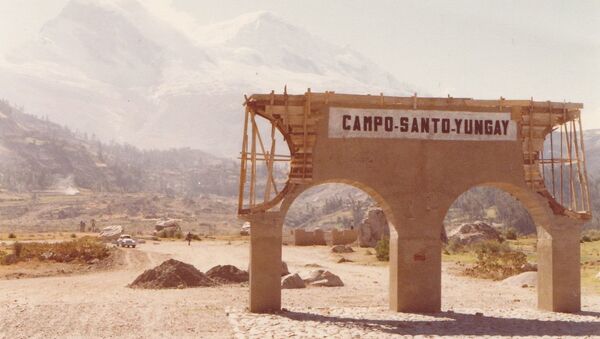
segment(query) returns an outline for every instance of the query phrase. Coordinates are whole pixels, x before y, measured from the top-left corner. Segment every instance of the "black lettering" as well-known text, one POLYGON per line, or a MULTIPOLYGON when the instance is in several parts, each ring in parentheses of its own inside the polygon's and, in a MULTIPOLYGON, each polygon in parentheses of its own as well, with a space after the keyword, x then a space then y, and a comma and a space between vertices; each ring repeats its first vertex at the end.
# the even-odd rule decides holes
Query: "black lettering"
POLYGON ((465 120, 465 123, 464 128, 465 134, 472 134, 473 132, 473 120, 469 119, 470 120, 465 120))
POLYGON ((418 122, 417 118, 413 118, 411 130, 411 132, 417 132, 418 134, 419 130, 418 122))
POLYGON ((507 128, 509 124, 509 120, 502 120, 503 132, 504 135, 507 135, 507 128))
POLYGON ((493 132, 493 121, 491 120, 486 120, 484 121, 485 127, 485 134, 487 135, 491 135, 493 132))
POLYGON ((483 121, 481 120, 475 120, 474 123, 474 134, 483 134, 483 121))
POLYGON ((382 126, 383 122, 383 121, 382 117, 377 116, 375 117, 374 118, 374 130, 377 131, 379 126, 382 126))
POLYGON ((343 115, 343 129, 346 130, 350 130, 350 124, 349 126, 348 122, 351 118, 351 116, 349 115, 343 115))
POLYGON ((406 117, 401 117, 400 120, 400 131, 403 132, 407 132, 408 130, 408 118, 406 117))
POLYGON ((384 125, 385 131, 389 132, 393 131, 393 117, 385 117, 384 121, 384 125))
POLYGON ((456 129, 456 133, 459 134, 460 134, 461 125, 462 123, 462 119, 454 119, 455 121, 456 129))
POLYGON ((372 117, 368 116, 364 116, 366 117, 363 117, 363 130, 368 131, 372 131, 372 127, 373 125, 372 121, 372 117))
POLYGON ((434 131, 434 133, 437 133, 437 124, 440 119, 438 118, 432 118, 431 120, 433 121, 434 131))
POLYGON ((441 120, 441 127, 442 133, 447 134, 450 132, 450 119, 445 118, 441 120))
POLYGON ((424 133, 429 133, 429 118, 421 118, 421 132, 424 133))
POLYGON ((359 131, 361 130, 360 121, 360 117, 356 116, 354 120, 353 129, 353 131, 359 131))
POLYGON ((502 131, 500 121, 495 121, 494 126, 494 135, 501 135, 502 133, 502 131))

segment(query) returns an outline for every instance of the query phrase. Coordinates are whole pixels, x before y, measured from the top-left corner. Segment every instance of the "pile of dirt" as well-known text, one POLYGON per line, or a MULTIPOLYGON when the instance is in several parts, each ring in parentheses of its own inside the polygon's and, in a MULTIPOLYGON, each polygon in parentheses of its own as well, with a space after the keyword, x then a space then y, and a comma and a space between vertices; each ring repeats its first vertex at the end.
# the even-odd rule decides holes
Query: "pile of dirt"
POLYGON ((175 288, 180 288, 213 286, 217 283, 198 270, 192 265, 181 262, 173 259, 169 259, 153 269, 147 270, 135 279, 136 280, 128 286, 132 288, 158 289, 175 288))
POLYGON ((218 265, 205 272, 208 277, 216 282, 223 284, 232 284, 245 282, 249 282, 249 273, 236 267, 232 265, 218 265))

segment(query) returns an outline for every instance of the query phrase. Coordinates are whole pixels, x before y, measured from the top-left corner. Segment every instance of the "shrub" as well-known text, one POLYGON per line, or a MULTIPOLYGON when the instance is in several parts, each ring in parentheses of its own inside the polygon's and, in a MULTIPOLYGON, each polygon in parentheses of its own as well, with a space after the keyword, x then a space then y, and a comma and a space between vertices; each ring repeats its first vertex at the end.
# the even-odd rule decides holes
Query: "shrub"
POLYGON ((43 261, 49 260, 59 262, 69 262, 78 260, 83 261, 88 261, 94 259, 103 259, 109 256, 110 253, 108 247, 97 238, 87 237, 83 237, 78 239, 69 241, 53 243, 40 243, 36 242, 26 243, 22 243, 16 242, 13 246, 13 255, 16 261, 32 259, 37 259, 43 261))
POLYGON ((376 256, 379 261, 389 261, 389 240, 386 236, 384 238, 378 241, 375 248, 376 254, 376 256))
POLYGON ((453 254, 460 253, 465 251, 465 249, 464 245, 459 242, 459 241, 455 239, 450 239, 444 249, 448 254, 453 254))
POLYGON ((592 240, 588 235, 584 235, 581 237, 581 241, 580 241, 581 243, 586 242, 591 242, 592 240))
POLYGON ((76 234, 73 233, 69 236, 72 238, 76 238, 77 237, 76 234))
POLYGON ((504 237, 508 240, 516 240, 517 238, 517 233, 515 229, 511 227, 507 230, 506 231, 504 237))
POLYGON ((13 239, 17 238, 16 234, 13 233, 9 233, 8 237, 9 239, 13 239))
POLYGON ((523 268, 527 263, 526 256, 523 252, 511 249, 506 243, 500 243, 496 241, 486 241, 473 246, 477 258, 475 266, 467 268, 464 272, 468 275, 484 278, 499 280, 523 272, 523 268))
POLYGON ((21 257, 22 252, 23 248, 23 244, 19 242, 15 242, 13 245, 13 253, 17 259, 21 257))

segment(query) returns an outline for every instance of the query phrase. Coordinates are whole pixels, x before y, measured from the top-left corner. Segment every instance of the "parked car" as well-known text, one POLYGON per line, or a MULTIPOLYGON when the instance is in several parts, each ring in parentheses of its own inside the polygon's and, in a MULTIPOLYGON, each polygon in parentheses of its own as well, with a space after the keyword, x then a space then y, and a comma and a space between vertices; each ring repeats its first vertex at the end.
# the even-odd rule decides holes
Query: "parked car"
POLYGON ((135 248, 136 246, 136 241, 130 236, 132 235, 124 234, 120 236, 117 241, 117 246, 126 247, 130 247, 135 248))
POLYGON ((245 222, 242 226, 240 230, 240 235, 249 235, 250 233, 250 224, 249 222, 245 222))

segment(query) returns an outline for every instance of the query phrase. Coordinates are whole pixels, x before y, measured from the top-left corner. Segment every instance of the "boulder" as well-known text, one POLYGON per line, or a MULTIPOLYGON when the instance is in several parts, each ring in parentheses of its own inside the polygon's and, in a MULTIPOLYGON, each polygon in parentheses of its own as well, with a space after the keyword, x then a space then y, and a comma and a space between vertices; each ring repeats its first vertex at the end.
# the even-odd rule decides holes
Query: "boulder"
POLYGON ((339 287, 344 286, 344 285, 340 277, 328 271, 324 271, 321 276, 320 279, 309 284, 312 286, 337 287, 339 287))
POLYGON ((308 273, 303 279, 304 282, 307 283, 311 283, 320 279, 321 279, 322 275, 325 271, 321 269, 316 269, 318 270, 313 270, 308 273))
POLYGON ((206 275, 213 280, 220 283, 225 284, 232 284, 245 282, 249 282, 249 274, 247 271, 241 270, 236 267, 232 265, 217 265, 206 272, 206 275))
POLYGON ((300 276, 296 273, 294 274, 289 274, 282 278, 281 287, 283 289, 293 289, 304 288, 306 287, 305 283, 300 276))
POLYGON ((115 240, 119 238, 119 237, 123 232, 123 227, 119 225, 111 225, 113 226, 108 226, 103 228, 100 233, 99 236, 102 240, 106 241, 115 240))
POLYGON ((448 236, 449 241, 455 242, 461 245, 467 245, 483 241, 492 240, 500 240, 501 238, 500 232, 488 224, 484 222, 480 221, 476 221, 472 223, 464 223, 450 232, 448 236))
POLYGON ((316 286, 333 287, 344 286, 342 280, 336 275, 328 271, 324 270, 314 270, 309 272, 307 276, 302 280, 311 286, 316 286))
POLYGON ((378 241, 385 237, 389 237, 389 229, 387 220, 382 209, 373 207, 367 211, 364 218, 358 228, 358 235, 359 245, 362 247, 375 247, 378 241))
POLYGON ((283 261, 282 262, 282 269, 281 276, 285 276, 290 274, 290 273, 288 269, 287 263, 283 261))
POLYGON ((346 245, 345 245, 336 245, 331 248, 331 251, 334 253, 350 253, 355 251, 350 246, 346 245))

